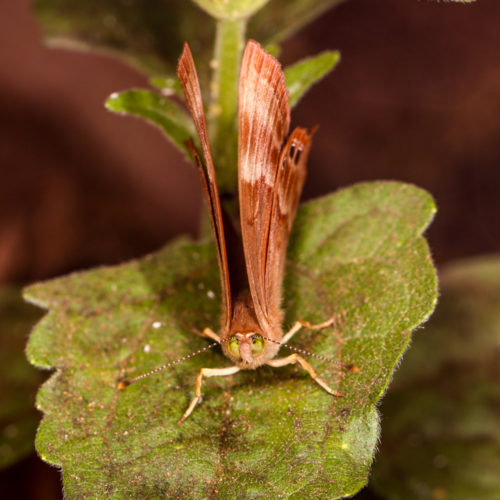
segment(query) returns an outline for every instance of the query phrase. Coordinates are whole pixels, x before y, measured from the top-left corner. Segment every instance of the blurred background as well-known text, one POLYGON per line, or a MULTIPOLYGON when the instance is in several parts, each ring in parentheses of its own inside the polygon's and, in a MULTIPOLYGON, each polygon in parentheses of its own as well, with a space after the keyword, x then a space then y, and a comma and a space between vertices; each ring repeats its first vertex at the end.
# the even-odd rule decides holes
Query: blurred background
MULTIPOLYGON (((336 70, 308 93, 293 113, 293 124, 307 126, 320 125, 311 154, 305 194, 306 200, 357 182, 376 179, 394 179, 413 183, 428 190, 436 199, 439 214, 426 234, 438 266, 459 258, 499 251, 500 191, 500 1, 484 0, 471 4, 417 0, 350 0, 322 16, 284 44, 281 59, 285 65, 325 49, 340 49, 343 58, 336 70)), ((108 56, 46 48, 28 0, 0 0, 0 282, 4 285, 19 285, 102 264, 114 264, 153 251, 180 234, 196 235, 202 195, 197 174, 159 131, 136 119, 114 115, 105 110, 102 103, 113 91, 149 86, 147 78, 128 65, 108 56)), ((28 458, 0 472, 0 497, 51 499, 61 496, 59 473, 32 454, 28 458)))

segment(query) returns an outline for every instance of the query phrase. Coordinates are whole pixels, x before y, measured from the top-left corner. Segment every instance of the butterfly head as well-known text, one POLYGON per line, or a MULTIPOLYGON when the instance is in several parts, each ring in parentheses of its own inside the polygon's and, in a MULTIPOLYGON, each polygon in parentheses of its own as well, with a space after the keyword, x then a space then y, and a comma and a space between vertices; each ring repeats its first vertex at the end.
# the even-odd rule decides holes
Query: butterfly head
POLYGON ((223 349, 226 355, 238 365, 242 368, 254 368, 261 365, 274 356, 279 347, 278 345, 271 343, 258 333, 254 332, 248 332, 246 333, 234 333, 223 345, 223 349))

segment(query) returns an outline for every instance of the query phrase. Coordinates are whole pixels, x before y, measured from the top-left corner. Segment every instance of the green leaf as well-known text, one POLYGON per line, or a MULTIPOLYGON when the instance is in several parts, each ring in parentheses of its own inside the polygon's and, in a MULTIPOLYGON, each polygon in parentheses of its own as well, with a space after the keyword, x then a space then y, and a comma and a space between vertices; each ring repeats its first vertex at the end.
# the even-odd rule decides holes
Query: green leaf
POLYGON ((24 354, 24 349, 30 329, 41 316, 40 311, 36 308, 23 302, 19 289, 3 287, 0 291, 0 442, 0 469, 11 465, 23 458, 34 450, 33 443, 37 426, 39 422, 39 416, 34 407, 36 390, 44 377, 29 365, 24 354))
POLYGON ((81 49, 96 49, 105 51, 128 61, 149 73, 157 74, 174 75, 178 58, 182 50, 183 42, 188 41, 195 48, 197 61, 204 61, 198 66, 202 70, 200 76, 204 84, 208 81, 208 63, 211 57, 215 28, 214 24, 208 16, 191 2, 186 0, 129 0, 125 2, 121 0, 35 0, 34 8, 46 39, 50 45, 81 49))
POLYGON ((197 137, 194 128, 193 123, 190 117, 185 111, 172 101, 162 95, 146 90, 130 90, 124 92, 112 94, 107 100, 105 104, 106 108, 112 111, 141 117, 160 128, 175 145, 189 157, 189 153, 185 143, 188 139, 197 137))
POLYGON ((257 40, 263 43, 278 43, 285 40, 328 10, 344 2, 346 0, 273 0, 268 3, 249 20, 248 31, 249 37, 257 40))
POLYGON ((279 57, 281 53, 281 48, 278 44, 274 43, 271 43, 267 44, 263 47, 265 51, 272 55, 276 58, 280 58, 279 57))
POLYGON ((407 498, 416 499, 488 500, 500 497, 500 435, 498 423, 500 418, 500 255, 463 261, 447 266, 440 275, 441 299, 436 312, 424 331, 419 332, 395 379, 395 385, 384 400, 382 411, 384 424, 381 451, 373 469, 373 488, 389 500, 407 498))
POLYGON ((184 97, 180 83, 177 77, 154 76, 149 79, 149 83, 161 91, 162 95, 169 96, 173 96, 175 95, 183 99, 184 97))
POLYGON ((289 101, 291 107, 295 106, 302 97, 310 88, 313 85, 323 78, 328 73, 334 69, 340 60, 340 53, 337 51, 326 51, 316 56, 305 59, 285 69, 286 84, 290 94, 289 101))
POLYGON ((193 0, 197 5, 213 17, 217 19, 232 20, 248 18, 264 6, 270 0, 193 0))
MULTIPOLYGON (((176 424, 193 396, 195 378, 200 368, 231 366, 218 349, 205 352, 118 392, 115 385, 121 377, 129 378, 208 346, 207 341, 194 334, 193 329, 218 328, 220 309, 219 275, 213 242, 194 243, 183 239, 148 257, 116 267, 102 268, 31 286, 25 293, 28 300, 50 310, 31 335, 28 356, 34 365, 57 370, 38 393, 37 405, 45 414, 35 443, 42 459, 62 467, 66 495, 71 498, 96 497, 119 498, 204 498, 214 496, 221 498, 337 498, 356 493, 365 483, 377 442, 379 422, 375 406, 387 386, 393 370, 410 339, 410 331, 430 315, 436 301, 436 278, 426 243, 421 234, 435 213, 435 205, 427 193, 413 186, 388 181, 355 186, 301 206, 291 238, 285 288, 286 327, 298 319, 317 322, 336 316, 335 326, 319 331, 300 331, 292 341, 294 346, 357 365, 358 373, 341 369, 336 364, 309 358, 321 377, 346 396, 335 399, 319 387, 303 370, 293 366, 277 369, 265 367, 231 376, 206 379, 203 386, 204 400, 181 427, 176 424)), ((280 356, 289 354, 283 347, 280 356)))
MULTIPOLYGON (((215 24, 199 7, 187 0, 126 0, 35 0, 34 8, 45 38, 50 45, 89 50, 96 49, 120 57, 151 74, 175 75, 175 68, 184 42, 188 41, 194 50, 203 90, 208 86, 209 62, 213 55, 215 24)), ((211 6, 220 17, 233 18, 236 12, 246 17, 256 10, 261 9, 251 19, 248 35, 264 44, 281 42, 333 6, 340 4, 343 0, 232 0, 228 1, 214 0, 196 0, 207 9, 211 6)))

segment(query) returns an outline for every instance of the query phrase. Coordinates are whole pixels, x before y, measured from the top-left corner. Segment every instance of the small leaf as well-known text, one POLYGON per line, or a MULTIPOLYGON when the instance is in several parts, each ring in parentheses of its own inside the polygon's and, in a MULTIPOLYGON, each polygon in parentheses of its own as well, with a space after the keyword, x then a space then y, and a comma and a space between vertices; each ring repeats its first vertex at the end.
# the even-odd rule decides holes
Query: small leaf
POLYGON ((441 299, 436 312, 424 331, 420 331, 395 378, 395 384, 385 399, 382 408, 384 423, 381 449, 373 470, 372 487, 385 498, 392 500, 410 498, 417 500, 443 498, 458 500, 488 500, 500 497, 500 436, 498 424, 500 418, 500 255, 462 261, 447 266, 441 274, 441 299))
POLYGON ((159 127, 175 145, 189 157, 189 153, 185 144, 188 138, 197 138, 192 121, 188 114, 181 108, 171 100, 156 93, 146 90, 130 90, 124 92, 112 94, 105 103, 106 108, 117 113, 123 113, 140 117, 159 127))
POLYGON ((257 12, 264 5, 270 1, 268 0, 193 0, 197 5, 213 17, 217 19, 233 20, 240 19, 245 19, 257 12))
POLYGON ((284 291, 285 326, 298 319, 316 322, 335 316, 335 326, 319 331, 302 331, 293 338, 294 346, 357 365, 358 373, 340 369, 338 365, 310 358, 319 375, 346 397, 332 398, 297 367, 243 371, 233 376, 208 378, 203 385, 204 400, 182 426, 175 424, 193 397, 195 377, 201 368, 231 366, 218 348, 201 354, 117 392, 118 379, 132 377, 207 346, 207 341, 192 333, 192 329, 218 328, 220 310, 220 283, 214 242, 177 241, 156 254, 120 266, 102 268, 31 286, 26 291, 27 299, 50 310, 34 331, 28 346, 29 359, 37 366, 58 368, 38 394, 37 405, 45 413, 35 444, 44 460, 63 467, 65 494, 71 498, 98 497, 143 498, 263 498, 338 498, 356 493, 365 483, 377 442, 379 424, 375 406, 386 388, 396 363, 410 341, 410 331, 430 315, 436 300, 436 278, 426 243, 421 234, 435 213, 434 201, 423 191, 410 185, 380 182, 356 186, 300 206, 292 236, 284 291))
POLYGON ((25 343, 31 328, 40 317, 40 311, 22 301, 20 289, 4 288, 0 290, 0 441, 0 469, 11 465, 23 458, 34 450, 33 443, 37 426, 39 422, 39 416, 34 407, 35 396, 37 387, 43 380, 43 375, 32 368, 26 360, 24 352, 25 343))
POLYGON ((340 60, 340 53, 337 51, 326 51, 316 56, 305 59, 285 69, 286 84, 290 94, 289 101, 291 107, 295 106, 302 97, 310 88, 327 74, 334 69, 340 60))
POLYGON ((249 20, 248 33, 249 37, 265 43, 278 43, 283 41, 298 31, 328 10, 344 2, 346 0, 273 0, 268 3, 249 20))
POLYGON ((161 91, 162 95, 169 97, 175 95, 183 99, 184 97, 181 86, 179 80, 175 77, 156 76, 149 79, 149 83, 154 86, 161 91))
POLYGON ((42 27, 45 37, 50 45, 82 49, 93 49, 104 50, 134 64, 148 73, 174 75, 178 58, 182 50, 183 42, 188 41, 195 50, 203 87, 208 80, 208 63, 211 57, 215 30, 214 24, 208 16, 191 2, 186 0, 98 0, 36 0, 34 5, 35 13, 42 27))
POLYGON ((278 44, 274 43, 271 43, 267 44, 263 47, 265 51, 272 55, 276 58, 279 58, 279 56, 281 52, 281 48, 278 44))

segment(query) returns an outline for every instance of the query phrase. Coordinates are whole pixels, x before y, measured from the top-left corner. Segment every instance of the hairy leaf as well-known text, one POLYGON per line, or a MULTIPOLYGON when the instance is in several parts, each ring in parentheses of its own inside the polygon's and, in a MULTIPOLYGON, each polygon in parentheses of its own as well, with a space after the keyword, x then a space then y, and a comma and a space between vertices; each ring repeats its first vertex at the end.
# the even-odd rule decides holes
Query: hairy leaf
POLYGON ((115 112, 128 114, 138 116, 145 119, 154 125, 158 126, 175 145, 189 157, 189 153, 185 143, 188 139, 197 137, 194 128, 193 123, 189 115, 175 103, 167 98, 153 92, 146 90, 131 90, 112 94, 108 99, 105 104, 108 109, 115 112))
POLYGON ((500 434, 499 430, 500 410, 500 255, 463 261, 447 266, 441 274, 441 299, 436 313, 423 332, 419 332, 412 347, 395 379, 395 384, 384 401, 382 408, 384 419, 381 451, 374 466, 373 487, 388 500, 407 498, 419 499, 488 500, 500 497, 500 434))
POLYGON ((289 101, 291 107, 295 106, 298 102, 309 89, 313 85, 323 78, 327 74, 334 69, 340 60, 340 53, 337 51, 326 51, 316 56, 305 59, 285 69, 286 84, 290 94, 289 101))
MULTIPOLYGON (((28 346, 29 359, 37 366, 56 368, 54 375, 40 390, 36 404, 45 413, 37 438, 37 450, 46 461, 63 467, 65 491, 69 497, 186 498, 337 498, 352 494, 365 484, 378 438, 378 418, 375 405, 384 392, 396 363, 409 343, 411 330, 428 317, 436 302, 436 279, 427 246, 421 235, 436 210, 427 192, 401 183, 381 182, 355 186, 301 206, 291 238, 284 302, 287 327, 297 319, 318 322, 335 316, 335 326, 319 331, 302 331, 292 339, 295 346, 357 366, 358 373, 340 368, 337 364, 309 358, 321 377, 346 397, 332 398, 297 367, 267 368, 207 379, 203 386, 204 400, 182 426, 175 424, 193 397, 195 377, 201 367, 223 367, 231 365, 218 349, 200 354, 118 392, 117 380, 134 376, 207 346, 207 341, 194 334, 192 329, 219 328, 220 290, 217 263, 213 242, 195 243, 183 239, 146 258, 115 267, 102 268, 31 286, 26 292, 27 299, 50 310, 34 331, 28 346)), ((280 357, 289 354, 282 347, 280 357)))
POLYGON ((27 362, 24 353, 25 344, 31 328, 41 315, 38 309, 22 301, 20 289, 10 288, 1 288, 0 293, 0 441, 0 468, 11 465, 35 450, 33 444, 39 416, 34 407, 36 389, 43 379, 42 374, 33 369, 27 362))

